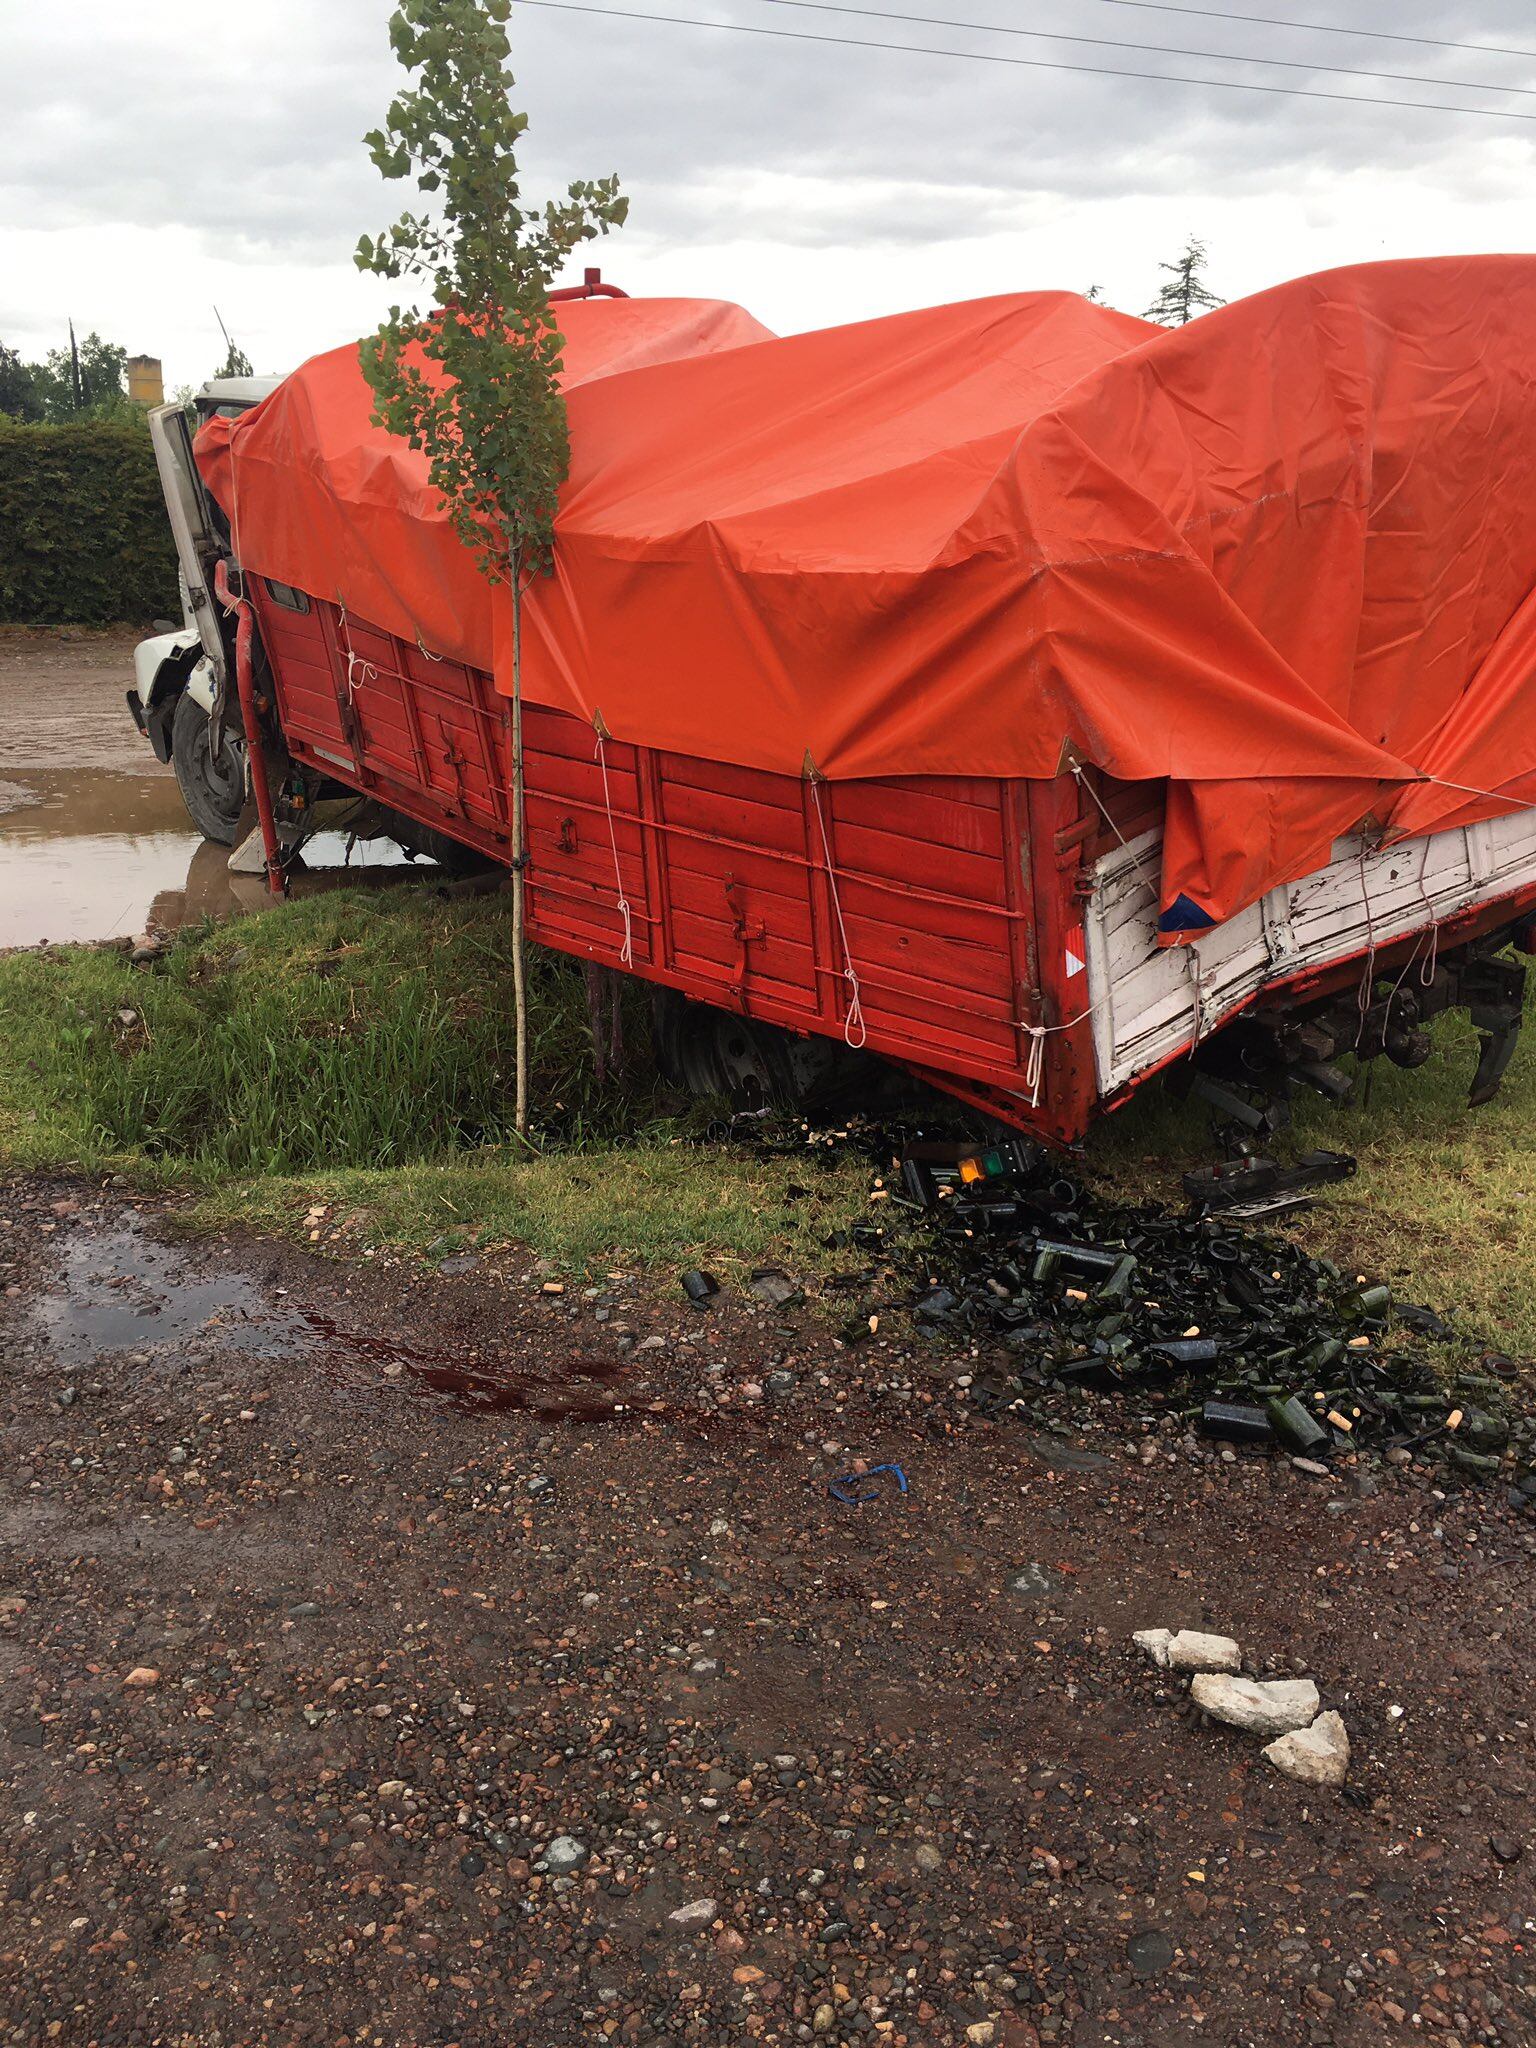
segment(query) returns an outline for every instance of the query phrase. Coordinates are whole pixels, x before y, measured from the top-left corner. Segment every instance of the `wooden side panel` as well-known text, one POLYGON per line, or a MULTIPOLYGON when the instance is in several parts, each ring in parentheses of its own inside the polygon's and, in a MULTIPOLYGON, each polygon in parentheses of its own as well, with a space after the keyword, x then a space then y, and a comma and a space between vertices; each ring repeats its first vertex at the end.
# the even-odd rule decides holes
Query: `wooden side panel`
POLYGON ((428 652, 344 615, 339 607, 310 598, 307 612, 295 611, 255 577, 251 589, 273 674, 284 735, 295 758, 320 769, 415 819, 488 853, 507 858, 509 833, 505 753, 506 707, 488 677, 459 663, 433 659, 428 652))
POLYGON ((1481 905, 1520 898, 1536 878, 1536 813, 1526 811, 1382 848, 1350 836, 1337 842, 1329 865, 1296 882, 1281 886, 1193 943, 1160 947, 1157 930, 1160 833, 1154 830, 1106 853, 1096 864, 1087 924, 1099 1087, 1105 1096, 1164 1063, 1193 1042, 1227 1021, 1263 991, 1452 921, 1481 905))
MULTIPOLYGON (((855 1038, 860 1014, 869 1049, 971 1087, 972 1097, 1018 1113, 1037 1010, 1034 894, 1042 871, 1023 786, 986 778, 925 778, 825 784, 606 741, 579 719, 531 706, 524 711, 530 932, 540 943, 656 978, 702 1001, 801 1030, 855 1038)), ((431 656, 316 599, 298 613, 258 585, 253 593, 293 756, 468 844, 510 859, 509 708, 486 675, 431 656)), ((1069 864, 1045 864, 1052 887, 1070 888, 1069 864)))
POLYGON ((599 755, 596 734, 570 717, 534 706, 524 711, 524 756, 529 847, 528 904, 530 931, 542 943, 621 966, 626 936, 624 905, 628 907, 627 935, 634 968, 644 970, 654 959, 655 929, 645 857, 638 750, 608 740, 599 755))

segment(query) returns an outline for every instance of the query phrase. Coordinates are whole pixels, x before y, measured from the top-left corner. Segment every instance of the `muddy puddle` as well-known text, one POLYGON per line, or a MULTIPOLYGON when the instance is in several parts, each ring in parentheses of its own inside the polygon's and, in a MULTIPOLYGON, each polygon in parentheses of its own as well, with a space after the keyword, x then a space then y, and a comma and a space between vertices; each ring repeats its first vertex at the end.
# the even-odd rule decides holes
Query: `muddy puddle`
MULTIPOLYGON (((56 942, 111 939, 259 909, 268 901, 260 877, 228 874, 228 849, 204 840, 189 820, 173 773, 158 763, 134 724, 124 696, 132 677, 133 634, 64 634, 0 628, 0 949, 56 942)), ((294 877, 293 894, 305 895, 359 882, 380 888, 439 872, 428 863, 412 863, 388 840, 349 844, 343 830, 318 833, 304 853, 307 872, 294 877)))
MULTIPOLYGON (((205 840, 190 826, 173 776, 153 777, 84 770, 32 772, 21 782, 10 776, 0 788, 0 948, 132 936, 147 930, 169 932, 209 917, 223 919, 267 907, 268 900, 261 876, 229 874, 229 849, 205 840)), ((387 886, 439 873, 429 862, 408 863, 402 851, 387 840, 349 844, 343 832, 318 832, 305 849, 305 872, 294 875, 290 892, 295 898, 365 881, 371 886, 387 886)))
POLYGON ((58 1292, 41 1297, 34 1313, 51 1352, 61 1367, 83 1370, 104 1354, 149 1354, 198 1339, 227 1334, 258 1356, 286 1355, 302 1348, 311 1334, 299 1313, 272 1302, 253 1280, 236 1272, 196 1278, 174 1247, 157 1242, 135 1224, 125 1223, 98 1229, 76 1228, 66 1239, 58 1292))
POLYGON ((175 1372, 182 1348, 190 1370, 209 1341, 259 1357, 313 1356, 317 1372, 353 1398, 396 1388, 450 1401, 463 1408, 484 1413, 526 1410, 556 1418, 598 1420, 624 1412, 615 1387, 624 1369, 620 1362, 586 1358, 564 1360, 558 1373, 534 1373, 467 1348, 413 1346, 380 1333, 353 1330, 329 1314, 234 1270, 209 1275, 192 1272, 182 1251, 151 1236, 139 1223, 127 1220, 98 1227, 77 1224, 65 1238, 57 1287, 35 1304, 35 1321, 53 1359, 67 1372, 127 1364, 139 1371, 175 1372))

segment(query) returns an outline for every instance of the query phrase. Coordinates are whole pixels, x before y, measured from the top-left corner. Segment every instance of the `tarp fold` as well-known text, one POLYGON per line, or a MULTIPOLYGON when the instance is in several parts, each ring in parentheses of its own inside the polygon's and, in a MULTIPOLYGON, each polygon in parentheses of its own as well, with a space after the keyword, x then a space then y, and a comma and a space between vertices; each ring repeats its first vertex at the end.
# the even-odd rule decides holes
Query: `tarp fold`
MULTIPOLYGON (((1361 825, 1388 837, 1421 834, 1536 800, 1536 720, 1529 716, 1536 605, 1536 258, 1478 257, 1363 266, 1296 281, 1168 331, 1065 294, 1016 294, 777 340, 736 308, 680 301, 590 301, 563 307, 574 468, 560 507, 555 573, 528 600, 524 687, 531 700, 602 720, 615 738, 795 774, 809 755, 830 779, 941 774, 1052 776, 1067 748, 1123 780, 1168 779, 1162 904, 1167 935, 1188 936, 1326 861, 1334 838, 1361 825)), ((507 593, 489 591, 450 529, 420 456, 369 424, 369 397, 351 348, 314 359, 247 417, 206 430, 197 452, 248 568, 344 603, 352 613, 508 678, 507 593)))

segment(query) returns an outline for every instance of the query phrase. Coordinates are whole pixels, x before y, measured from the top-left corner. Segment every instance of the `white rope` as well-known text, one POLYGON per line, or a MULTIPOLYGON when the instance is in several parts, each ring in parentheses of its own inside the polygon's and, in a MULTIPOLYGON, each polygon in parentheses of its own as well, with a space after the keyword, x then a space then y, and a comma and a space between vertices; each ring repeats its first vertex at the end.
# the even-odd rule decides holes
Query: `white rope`
POLYGON ((1035 1025, 1019 1022, 1018 1026, 1030 1040, 1025 1069, 1025 1084, 1029 1091, 1030 1108, 1038 1108, 1044 1075, 1045 1041, 1050 1035, 1074 1030, 1104 1007, 1104 998, 1069 1021, 1055 1025, 1035 1025))
POLYGON ((623 922, 623 938, 620 956, 621 962, 626 968, 633 965, 633 924, 631 908, 624 891, 606 758, 604 733, 597 730, 595 752, 600 768, 615 882, 617 907, 623 922))
POLYGON ((1425 775, 1418 778, 1422 782, 1494 801, 1508 806, 1511 811, 1518 811, 1536 809, 1536 804, 1525 802, 1517 802, 1504 793, 1462 783, 1433 775, 1425 775))
POLYGON ((1438 962, 1439 925, 1437 908, 1425 885, 1431 839, 1425 838, 1417 884, 1422 902, 1431 919, 1430 935, 1431 944, 1419 977, 1421 986, 1427 989, 1433 984, 1438 962))
MULTIPOLYGON (((1085 793, 1094 804, 1122 848, 1130 853, 1131 846, 1112 815, 1084 774, 1084 764, 1076 763, 1071 768, 1070 772, 1078 784, 1081 793, 1085 793)), ((1149 860, 1156 858, 1161 853, 1160 845, 1154 845, 1133 856, 1133 865, 1138 870, 1149 860)))
POLYGON ((1355 1046, 1357 1051, 1362 1040, 1374 985, 1377 944, 1368 886, 1367 849, 1363 839, 1360 845, 1358 859, 1360 875, 1362 906, 1365 914, 1367 933, 1367 949, 1357 994, 1357 1007, 1360 1019, 1355 1046))
POLYGON ((859 979, 854 966, 841 904, 827 827, 821 803, 818 779, 813 774, 810 779, 810 789, 820 831, 826 871, 844 962, 843 973, 849 992, 844 1028, 845 1043, 852 1049, 861 1049, 867 1041, 867 1031, 863 1014, 859 979))
MULTIPOLYGON (((1384 1017, 1386 1023, 1390 1024, 1392 1007, 1399 992, 1406 981, 1417 959, 1426 934, 1422 932, 1415 936, 1413 945, 1401 970, 1390 988, 1385 1002, 1384 1017)), ((1438 926, 1431 926, 1427 935, 1431 940, 1430 955, 1432 959, 1438 943, 1438 926)), ((1421 985, 1428 987, 1430 983, 1423 981, 1421 972, 1421 985)))
POLYGON ((419 627, 416 633, 416 643, 420 652, 427 661, 434 664, 440 664, 444 661, 445 657, 431 652, 426 646, 419 627))
POLYGON ((1202 979, 1203 965, 1195 941, 1189 941, 1186 948, 1190 966, 1194 1011, 1193 1028, 1190 1049, 1191 1059, 1199 1047, 1204 1019, 1204 1008, 1202 979))
POLYGON ((348 619, 345 606, 338 596, 338 606, 340 621, 340 636, 347 658, 347 694, 349 706, 354 702, 359 679, 377 679, 378 673, 376 666, 356 654, 351 642, 348 619))

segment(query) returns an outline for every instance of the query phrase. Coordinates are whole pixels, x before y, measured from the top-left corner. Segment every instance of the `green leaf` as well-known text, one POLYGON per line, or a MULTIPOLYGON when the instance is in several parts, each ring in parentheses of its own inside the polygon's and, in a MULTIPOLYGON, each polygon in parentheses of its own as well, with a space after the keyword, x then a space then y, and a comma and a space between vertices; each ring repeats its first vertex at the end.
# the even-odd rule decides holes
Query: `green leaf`
POLYGON ((417 280, 444 311, 402 313, 398 308, 360 347, 360 366, 373 394, 375 421, 427 454, 431 482, 446 500, 453 526, 491 580, 503 580, 514 565, 533 571, 548 567, 559 490, 569 470, 569 435, 560 378, 564 342, 549 313, 549 295, 560 267, 577 246, 620 225, 628 213, 615 176, 571 185, 566 200, 534 211, 521 206, 516 149, 529 120, 510 106, 509 0, 400 0, 390 22, 390 42, 413 84, 395 96, 383 128, 366 138, 373 160, 386 180, 414 175, 423 194, 447 193, 440 215, 429 218, 404 215, 376 242, 365 235, 358 244, 358 267, 417 280))

